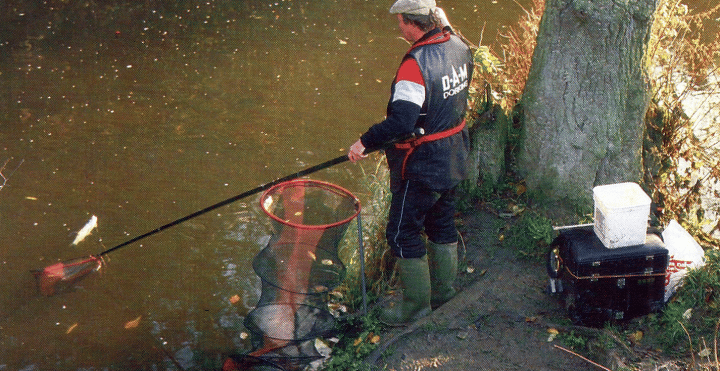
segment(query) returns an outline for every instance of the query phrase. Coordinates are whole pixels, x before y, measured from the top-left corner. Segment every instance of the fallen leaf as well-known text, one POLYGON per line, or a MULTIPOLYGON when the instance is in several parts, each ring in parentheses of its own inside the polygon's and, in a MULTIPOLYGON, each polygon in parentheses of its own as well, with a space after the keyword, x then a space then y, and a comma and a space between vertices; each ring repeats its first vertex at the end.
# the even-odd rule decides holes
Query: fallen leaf
POLYGON ((692 308, 689 308, 684 312, 682 316, 685 320, 689 320, 692 316, 692 308))
POLYGON ((27 196, 24 198, 28 200, 32 200, 34 201, 38 200, 38 198, 31 196, 27 196))
POLYGON ((66 334, 68 334, 74 330, 78 325, 78 323, 74 323, 76 324, 71 325, 66 332, 66 334))
POLYGON ((536 316, 532 316, 530 317, 526 317, 525 322, 528 323, 532 323, 536 322, 538 318, 536 316))
POLYGON ((328 303, 328 308, 332 311, 346 313, 347 311, 347 307, 344 305, 337 303, 328 303))
POLYGON ((138 327, 139 324, 142 317, 143 316, 138 316, 137 318, 131 321, 127 322, 124 326, 125 329, 130 329, 138 327))
POLYGON ((322 262, 322 264, 327 266, 331 266, 333 265, 333 261, 329 259, 323 259, 322 262))
POLYGON ((249 336, 249 334, 245 332, 241 332, 240 334, 240 338, 243 340, 247 339, 249 336))
POLYGON ((357 346, 356 347, 364 340, 360 337, 358 338, 354 341, 353 346, 357 346))
POLYGON ((375 335, 370 339, 370 343, 372 344, 376 344, 380 342, 380 337, 379 335, 375 335))
POLYGON ((637 343, 641 341, 643 337, 643 332, 639 330, 635 332, 634 332, 629 335, 630 340, 635 343, 637 343))
POLYGON ((229 300, 231 304, 235 304, 239 302, 240 300, 240 299, 239 295, 233 295, 229 300))
POLYGON ((511 211, 514 217, 515 216, 519 214, 525 210, 525 208, 517 205, 512 205, 511 210, 511 211))
POLYGON ((308 256, 314 261, 316 261, 317 260, 316 256, 313 252, 309 251, 307 251, 308 256))
POLYGON ((550 334, 547 340, 547 342, 552 342, 556 337, 559 333, 560 332, 556 329, 554 328, 550 328, 546 331, 550 334))

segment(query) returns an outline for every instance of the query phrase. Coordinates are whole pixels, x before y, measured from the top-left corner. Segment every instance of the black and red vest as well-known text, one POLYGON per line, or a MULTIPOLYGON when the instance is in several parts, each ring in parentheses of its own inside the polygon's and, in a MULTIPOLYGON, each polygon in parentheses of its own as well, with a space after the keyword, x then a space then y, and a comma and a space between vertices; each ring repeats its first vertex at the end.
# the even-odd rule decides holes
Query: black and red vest
MULTIPOLYGON (((467 105, 468 93, 473 70, 472 54, 469 48, 456 35, 436 29, 429 32, 414 44, 404 58, 414 58, 419 65, 425 84, 425 100, 415 127, 424 129, 425 135, 418 140, 385 150, 391 173, 391 189, 397 190, 403 180, 420 180, 431 189, 440 191, 450 189, 467 177, 467 160, 469 148, 469 136, 463 120, 467 105)), ((391 97, 395 94, 393 84, 391 97)))

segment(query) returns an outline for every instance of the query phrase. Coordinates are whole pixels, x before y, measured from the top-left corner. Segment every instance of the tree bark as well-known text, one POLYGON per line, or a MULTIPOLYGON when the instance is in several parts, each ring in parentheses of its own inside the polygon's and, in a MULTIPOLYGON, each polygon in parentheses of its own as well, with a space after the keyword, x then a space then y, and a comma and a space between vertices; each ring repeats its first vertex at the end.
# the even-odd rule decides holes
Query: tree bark
POLYGON ((590 198, 592 186, 626 181, 640 181, 642 173, 641 156, 644 117, 649 98, 648 85, 644 62, 653 16, 658 0, 548 0, 540 26, 533 61, 521 102, 524 118, 523 138, 518 158, 518 167, 529 188, 539 190, 552 199, 565 199, 584 201, 590 198))

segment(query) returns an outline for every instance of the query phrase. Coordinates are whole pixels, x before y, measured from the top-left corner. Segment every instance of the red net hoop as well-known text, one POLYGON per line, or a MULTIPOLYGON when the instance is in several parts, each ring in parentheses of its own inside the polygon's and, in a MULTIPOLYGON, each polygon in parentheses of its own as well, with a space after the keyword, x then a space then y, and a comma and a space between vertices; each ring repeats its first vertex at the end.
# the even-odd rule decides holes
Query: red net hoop
POLYGON ((293 228, 323 230, 347 224, 359 214, 361 208, 359 200, 353 194, 341 187, 330 183, 312 180, 295 180, 276 185, 264 192, 260 199, 260 205, 263 211, 271 218, 277 222, 293 228))

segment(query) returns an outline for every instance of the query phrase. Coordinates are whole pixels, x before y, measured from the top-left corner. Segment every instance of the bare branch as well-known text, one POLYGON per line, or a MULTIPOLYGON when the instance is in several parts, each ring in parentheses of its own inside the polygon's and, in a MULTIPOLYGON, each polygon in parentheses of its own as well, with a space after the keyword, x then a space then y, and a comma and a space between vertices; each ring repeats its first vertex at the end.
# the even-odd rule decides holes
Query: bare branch
POLYGON ((5 175, 4 173, 7 166, 12 159, 13 158, 8 158, 0 168, 0 177, 2 178, 2 182, 0 185, 0 190, 2 190, 7 183, 9 179, 14 173, 22 164, 25 160, 23 158, 20 162, 9 174, 5 175))

